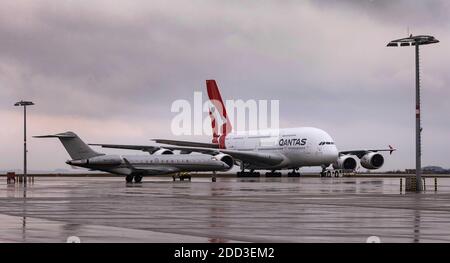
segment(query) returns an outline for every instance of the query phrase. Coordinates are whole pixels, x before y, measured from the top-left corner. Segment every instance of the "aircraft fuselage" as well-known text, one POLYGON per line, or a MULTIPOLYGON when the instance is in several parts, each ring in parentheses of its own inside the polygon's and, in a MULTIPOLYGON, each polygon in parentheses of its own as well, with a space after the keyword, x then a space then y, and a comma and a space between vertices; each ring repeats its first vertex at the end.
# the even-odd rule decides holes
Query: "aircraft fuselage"
POLYGON ((339 153, 334 141, 329 134, 322 130, 317 128, 307 127, 302 127, 298 128, 292 128, 276 130, 264 130, 252 132, 253 131, 231 133, 226 136, 225 141, 225 148, 230 150, 263 152, 270 153, 278 153, 284 157, 284 161, 278 165, 269 167, 262 165, 257 165, 247 166, 251 169, 285 169, 302 167, 307 166, 319 166, 323 165, 327 166, 336 161, 338 157, 339 153))

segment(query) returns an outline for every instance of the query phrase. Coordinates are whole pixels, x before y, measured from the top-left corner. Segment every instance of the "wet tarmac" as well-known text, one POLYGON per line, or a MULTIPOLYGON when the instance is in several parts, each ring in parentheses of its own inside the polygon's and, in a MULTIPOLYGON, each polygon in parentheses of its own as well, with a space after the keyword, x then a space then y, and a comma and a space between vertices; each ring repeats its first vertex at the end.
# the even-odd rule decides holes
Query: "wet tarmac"
POLYGON ((28 184, 25 198, 22 186, 0 182, 0 242, 66 242, 68 237, 77 236, 83 242, 365 242, 369 236, 378 236, 382 242, 450 242, 450 178, 439 178, 439 190, 434 193, 433 179, 427 179, 428 191, 420 194, 399 192, 399 179, 391 178, 259 178, 255 179, 221 178, 214 184, 207 178, 193 178, 191 182, 172 182, 171 178, 145 178, 143 184, 126 184, 122 178, 81 178, 36 178, 35 184, 28 184))

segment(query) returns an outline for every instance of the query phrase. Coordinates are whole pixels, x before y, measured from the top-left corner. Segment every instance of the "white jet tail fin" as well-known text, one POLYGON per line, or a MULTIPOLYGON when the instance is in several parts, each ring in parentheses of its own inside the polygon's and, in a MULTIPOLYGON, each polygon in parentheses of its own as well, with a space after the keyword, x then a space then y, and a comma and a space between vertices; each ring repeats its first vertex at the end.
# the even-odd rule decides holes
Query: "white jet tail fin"
POLYGON ((35 138, 58 138, 61 142, 73 160, 77 160, 86 159, 97 156, 103 155, 105 154, 98 153, 93 150, 77 136, 74 132, 69 131, 67 132, 61 133, 53 135, 33 136, 35 138))

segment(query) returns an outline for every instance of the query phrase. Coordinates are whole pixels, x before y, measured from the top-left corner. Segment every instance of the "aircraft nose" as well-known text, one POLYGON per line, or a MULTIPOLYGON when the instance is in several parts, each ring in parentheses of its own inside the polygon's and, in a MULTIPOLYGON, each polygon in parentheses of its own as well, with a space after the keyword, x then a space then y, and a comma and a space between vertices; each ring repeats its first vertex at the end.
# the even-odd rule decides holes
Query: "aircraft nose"
POLYGON ((336 147, 337 146, 332 146, 334 147, 330 147, 325 151, 324 152, 324 157, 330 162, 334 162, 338 157, 338 151, 336 147))
POLYGON ((330 150, 330 158, 334 160, 333 161, 337 159, 339 154, 338 150, 336 146, 333 146, 330 150))

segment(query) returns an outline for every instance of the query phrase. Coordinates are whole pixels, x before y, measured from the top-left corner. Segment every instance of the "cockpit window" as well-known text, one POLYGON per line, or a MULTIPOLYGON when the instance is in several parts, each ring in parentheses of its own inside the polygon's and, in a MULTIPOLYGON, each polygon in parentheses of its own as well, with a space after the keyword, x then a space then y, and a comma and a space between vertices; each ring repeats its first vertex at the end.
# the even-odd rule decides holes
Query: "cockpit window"
POLYGON ((320 142, 319 145, 334 145, 334 142, 320 142))

